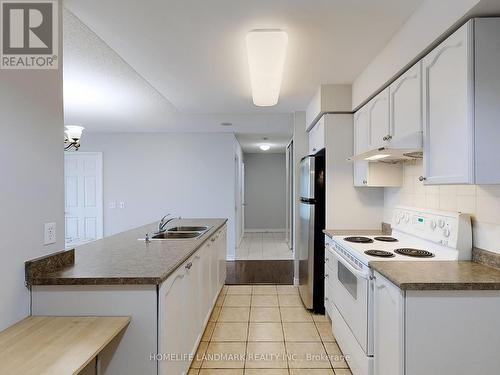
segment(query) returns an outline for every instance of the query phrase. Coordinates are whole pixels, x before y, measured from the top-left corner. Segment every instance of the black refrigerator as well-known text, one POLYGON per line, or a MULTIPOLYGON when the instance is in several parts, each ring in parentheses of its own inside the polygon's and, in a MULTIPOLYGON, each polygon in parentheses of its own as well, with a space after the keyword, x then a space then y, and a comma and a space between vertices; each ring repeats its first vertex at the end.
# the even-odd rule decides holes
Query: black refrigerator
POLYGON ((325 151, 324 149, 313 155, 309 155, 301 159, 300 170, 300 215, 298 248, 299 258, 299 290, 301 298, 306 308, 316 313, 324 313, 324 251, 325 207, 325 151))

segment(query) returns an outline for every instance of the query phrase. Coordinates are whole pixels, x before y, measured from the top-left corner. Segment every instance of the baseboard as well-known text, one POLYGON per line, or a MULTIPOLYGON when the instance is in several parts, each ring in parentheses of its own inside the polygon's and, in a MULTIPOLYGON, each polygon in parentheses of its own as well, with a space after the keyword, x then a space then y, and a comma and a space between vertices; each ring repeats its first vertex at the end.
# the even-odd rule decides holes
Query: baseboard
POLYGON ((249 233, 283 233, 287 231, 284 229, 245 229, 244 232, 249 233))

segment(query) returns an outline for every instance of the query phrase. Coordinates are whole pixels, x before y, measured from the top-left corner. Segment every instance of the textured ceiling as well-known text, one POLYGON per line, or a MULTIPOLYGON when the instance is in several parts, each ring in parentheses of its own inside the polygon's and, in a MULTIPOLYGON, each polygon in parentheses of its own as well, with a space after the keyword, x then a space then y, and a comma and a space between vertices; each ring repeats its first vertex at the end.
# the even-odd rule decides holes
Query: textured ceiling
POLYGON ((175 0, 65 0, 65 5, 109 46, 177 108, 181 113, 200 114, 245 114, 286 113, 304 109, 318 86, 323 83, 350 83, 382 48, 422 1, 418 0, 242 0, 175 0), (279 105, 271 108, 257 108, 252 104, 245 47, 245 34, 254 28, 281 28, 289 33, 289 46, 279 105))
POLYGON ((100 38, 69 11, 65 10, 63 15, 64 41, 64 103, 65 123, 83 125, 89 132, 153 132, 157 131, 196 132, 231 132, 260 133, 273 132, 281 134, 291 134, 292 114, 188 114, 179 111, 100 38), (220 126, 220 122, 231 122, 234 126, 226 127, 220 126))

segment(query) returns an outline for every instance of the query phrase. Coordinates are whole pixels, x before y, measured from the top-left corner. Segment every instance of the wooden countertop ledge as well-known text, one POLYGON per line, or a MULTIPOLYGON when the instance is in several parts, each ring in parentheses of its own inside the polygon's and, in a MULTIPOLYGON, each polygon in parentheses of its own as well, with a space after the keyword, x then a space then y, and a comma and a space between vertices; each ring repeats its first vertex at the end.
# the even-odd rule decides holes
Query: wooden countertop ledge
POLYGON ((26 375, 60 375, 77 374, 82 370, 130 323, 130 317, 83 317, 31 316, 0 332, 0 374, 7 375, 21 374, 26 375))

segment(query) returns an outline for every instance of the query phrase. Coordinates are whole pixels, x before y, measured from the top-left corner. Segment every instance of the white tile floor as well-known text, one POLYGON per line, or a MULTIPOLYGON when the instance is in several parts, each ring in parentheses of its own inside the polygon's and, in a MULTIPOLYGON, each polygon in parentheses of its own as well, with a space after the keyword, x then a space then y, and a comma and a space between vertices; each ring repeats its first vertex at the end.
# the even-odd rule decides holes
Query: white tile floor
POLYGON ((248 232, 244 234, 243 239, 240 245, 236 250, 236 260, 289 260, 293 259, 293 253, 286 242, 284 232, 248 232))
POLYGON ((272 285, 246 285, 244 286, 225 286, 219 296, 200 344, 188 375, 352 375, 344 356, 336 342, 329 320, 325 315, 313 315, 303 307, 297 288, 292 286, 272 285))

